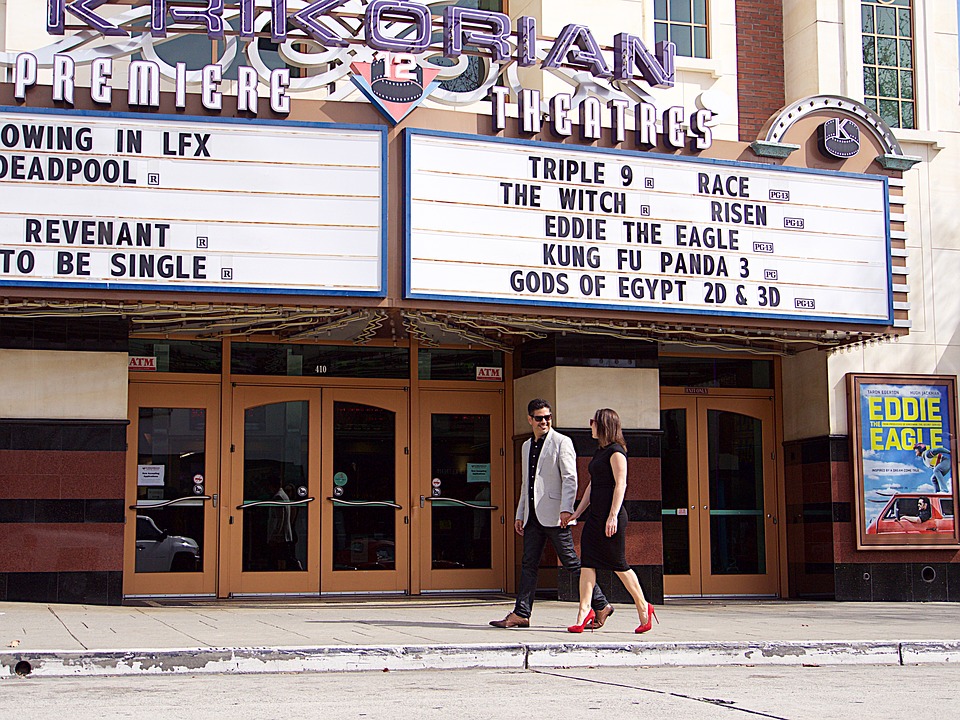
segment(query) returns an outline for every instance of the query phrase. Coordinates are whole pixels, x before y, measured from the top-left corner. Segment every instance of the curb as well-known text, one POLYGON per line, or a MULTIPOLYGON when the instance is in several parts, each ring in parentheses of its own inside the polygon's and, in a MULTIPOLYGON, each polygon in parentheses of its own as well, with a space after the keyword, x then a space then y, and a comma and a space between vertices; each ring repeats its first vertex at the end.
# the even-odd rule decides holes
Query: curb
POLYGON ((960 663, 960 641, 912 641, 901 643, 902 664, 939 663, 960 663))
POLYGON ((760 643, 717 642, 703 643, 563 643, 394 646, 332 646, 305 648, 202 648, 122 651, 47 651, 35 653, 0 654, 0 681, 27 675, 39 677, 124 676, 143 674, 213 674, 386 671, 457 669, 548 669, 582 667, 612 667, 751 666, 760 665, 809 666, 847 664, 874 665, 904 665, 960 662, 960 641, 832 641, 812 642, 788 641, 760 643))
POLYGON ((660 666, 664 667, 737 665, 744 666, 767 664, 800 666, 844 664, 901 665, 899 643, 891 641, 848 642, 840 641, 806 642, 785 642, 759 643, 716 642, 706 643, 599 644, 587 645, 528 645, 528 668, 618 666, 660 666))
POLYGON ((122 651, 48 651, 34 654, 0 655, 0 680, 21 675, 45 677, 108 676, 146 674, 203 674, 376 671, 491 668, 496 669, 523 669, 526 662, 526 649, 521 645, 431 645, 427 646, 333 646, 310 648, 207 648, 122 651))

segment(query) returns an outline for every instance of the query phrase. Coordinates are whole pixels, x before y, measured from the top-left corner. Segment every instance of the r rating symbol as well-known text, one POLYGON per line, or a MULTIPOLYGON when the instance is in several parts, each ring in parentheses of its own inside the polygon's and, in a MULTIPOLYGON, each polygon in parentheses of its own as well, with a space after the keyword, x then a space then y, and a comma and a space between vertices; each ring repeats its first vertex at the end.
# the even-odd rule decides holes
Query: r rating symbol
POLYGON ((644 178, 644 185, 645 189, 654 189, 655 185, 654 178, 646 177, 648 178, 644 178))
POLYGON ((159 173, 148 173, 147 178, 147 182, 149 186, 160 186, 160 177, 159 173))
POLYGON ((199 236, 197 239, 197 248, 202 249, 208 249, 208 237, 203 236, 199 236))
POLYGON ((649 217, 651 214, 651 209, 649 205, 640 205, 640 215, 643 217, 649 217))
POLYGON ((232 268, 221 268, 221 280, 233 280, 233 272, 232 268))

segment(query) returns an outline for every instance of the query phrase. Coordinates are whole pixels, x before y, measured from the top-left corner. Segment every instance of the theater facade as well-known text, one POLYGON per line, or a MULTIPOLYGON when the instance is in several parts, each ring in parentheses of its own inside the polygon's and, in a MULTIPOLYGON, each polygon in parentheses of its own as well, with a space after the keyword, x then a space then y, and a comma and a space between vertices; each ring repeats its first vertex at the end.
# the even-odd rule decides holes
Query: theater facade
MULTIPOLYGON (((618 410, 628 437, 628 556, 649 597, 825 597, 866 600, 960 600, 960 537, 954 524, 956 391, 951 342, 932 354, 916 347, 916 294, 925 297, 923 322, 938 300, 933 270, 910 259, 937 257, 937 218, 929 197, 939 171, 933 142, 901 127, 861 90, 794 93, 791 63, 809 65, 794 37, 806 27, 785 1, 771 20, 767 2, 692 2, 689 47, 679 24, 649 3, 602 2, 590 13, 565 3, 534 12, 500 2, 216 2, 48 0, 46 7, 10 0, 4 8, 0 118, 0 600, 116 604, 140 599, 506 593, 515 589, 520 547, 513 531, 528 399, 549 399, 557 429, 575 439, 582 488, 595 446, 587 423, 599 406, 618 410), (754 22, 772 23, 772 34, 749 35, 754 22)), ((572 580, 548 558, 540 582, 573 599, 572 580)), ((615 577, 600 577, 615 599, 628 600, 615 577)))

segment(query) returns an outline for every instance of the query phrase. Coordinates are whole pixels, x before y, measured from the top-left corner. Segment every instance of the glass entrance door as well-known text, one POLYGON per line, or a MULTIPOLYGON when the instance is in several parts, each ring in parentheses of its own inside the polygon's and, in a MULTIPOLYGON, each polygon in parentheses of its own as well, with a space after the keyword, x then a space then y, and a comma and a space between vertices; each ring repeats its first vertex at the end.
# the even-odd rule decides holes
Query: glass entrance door
POLYGON ((413 490, 414 507, 412 515, 420 549, 419 578, 422 591, 454 589, 469 590, 502 590, 504 586, 504 505, 503 402, 500 393, 424 391, 421 395, 420 428, 420 461, 413 490))
POLYGON ((311 389, 238 386, 233 396, 231 485, 224 498, 223 544, 229 551, 229 566, 224 575, 229 577, 229 594, 317 594, 319 590, 319 565, 320 391, 311 389))
POLYGON ((218 526, 217 509, 220 498, 219 448, 220 424, 219 385, 202 385, 134 382, 130 384, 127 465, 126 470, 126 509, 123 595, 180 596, 215 595, 217 580, 218 526))
POLYGON ((777 595, 778 568, 773 416, 772 399, 707 397, 699 398, 662 396, 660 425, 664 433, 661 450, 662 504, 665 594, 672 595, 777 595))
POLYGON ((323 540, 321 545, 322 569, 321 589, 323 593, 403 592, 409 589, 409 465, 407 392, 400 390, 369 390, 327 389, 323 392, 323 478, 321 495, 323 540))

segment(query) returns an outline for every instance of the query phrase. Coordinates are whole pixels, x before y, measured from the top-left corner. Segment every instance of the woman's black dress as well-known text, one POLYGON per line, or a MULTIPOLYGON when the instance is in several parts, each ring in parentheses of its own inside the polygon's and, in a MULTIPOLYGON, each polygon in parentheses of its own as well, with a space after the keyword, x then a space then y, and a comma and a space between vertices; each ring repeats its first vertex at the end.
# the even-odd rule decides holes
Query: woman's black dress
POLYGON ((613 537, 607 537, 605 533, 606 522, 612 505, 615 483, 610 460, 613 454, 618 452, 626 456, 626 450, 619 444, 615 443, 597 450, 588 467, 591 478, 590 505, 585 513, 586 521, 581 538, 581 563, 583 567, 621 571, 626 571, 630 569, 625 557, 625 539, 627 520, 627 514, 622 504, 617 517, 617 530, 613 537))

